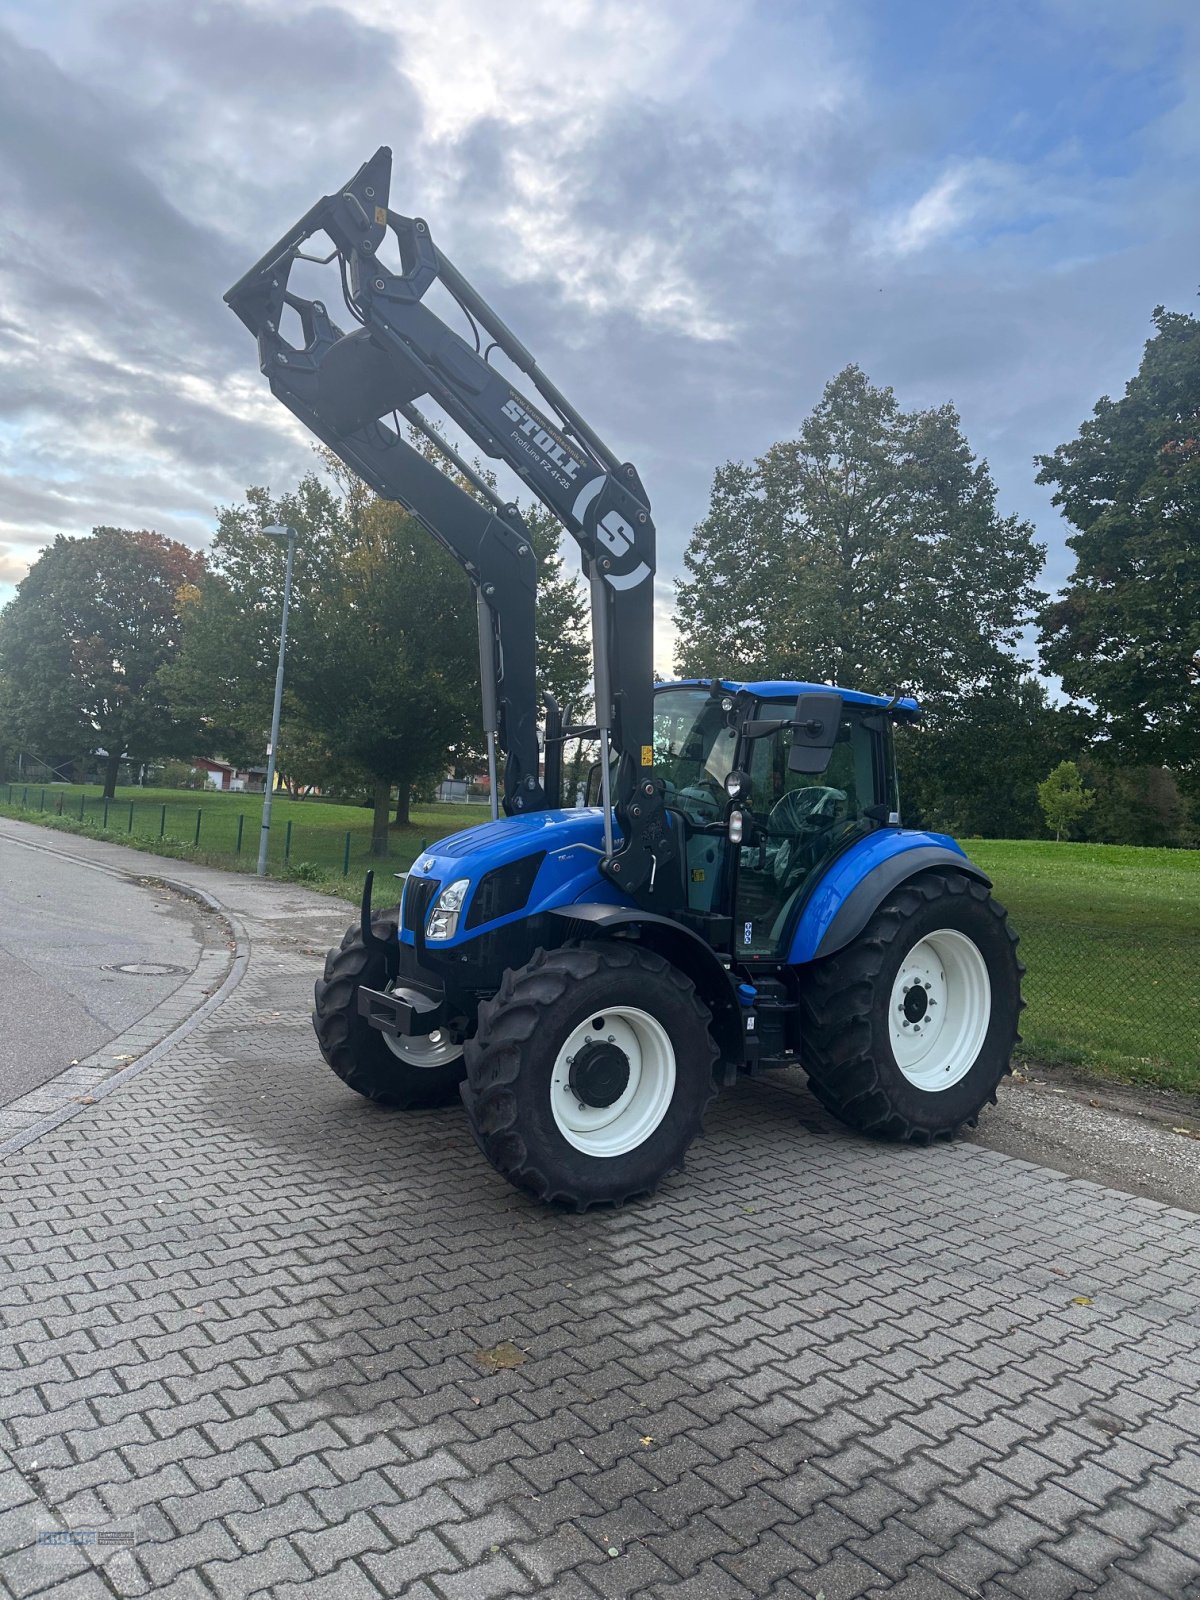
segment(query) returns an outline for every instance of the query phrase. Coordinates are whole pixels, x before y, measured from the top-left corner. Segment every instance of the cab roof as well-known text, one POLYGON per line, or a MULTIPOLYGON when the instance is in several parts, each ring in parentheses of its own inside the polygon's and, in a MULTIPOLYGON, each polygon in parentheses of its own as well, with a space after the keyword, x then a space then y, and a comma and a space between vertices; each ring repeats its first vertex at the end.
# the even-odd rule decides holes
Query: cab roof
MULTIPOLYGON (((839 686, 791 680, 765 680, 742 682, 721 679, 715 681, 721 689, 734 693, 745 692, 765 700, 795 700, 803 693, 836 693, 849 703, 891 711, 893 715, 906 721, 919 715, 919 703, 912 697, 896 698, 871 694, 839 686)), ((686 679, 673 680, 656 685, 656 689, 683 687, 708 688, 714 680, 686 679)))

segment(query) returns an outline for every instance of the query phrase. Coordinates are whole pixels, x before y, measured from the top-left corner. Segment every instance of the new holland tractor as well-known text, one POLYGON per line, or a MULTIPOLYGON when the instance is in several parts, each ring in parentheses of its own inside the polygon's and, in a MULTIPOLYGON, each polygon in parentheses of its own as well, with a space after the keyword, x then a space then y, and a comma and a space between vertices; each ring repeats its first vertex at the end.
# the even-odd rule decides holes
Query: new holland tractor
POLYGON ((919 716, 914 700, 795 680, 655 682, 651 657, 655 525, 637 468, 614 455, 432 239, 426 222, 390 210, 391 151, 382 147, 342 189, 321 199, 224 297, 257 339, 260 366, 276 396, 379 495, 402 503, 460 563, 475 587, 493 820, 438 841, 414 862, 397 909, 372 914, 369 877, 359 921, 329 955, 315 991, 314 1028, 326 1062, 359 1095, 405 1109, 462 1099, 476 1142, 498 1173, 540 1199, 583 1208, 644 1196, 682 1163, 714 1095, 741 1074, 800 1065, 820 1103, 852 1129, 922 1145, 971 1127, 1008 1070, 1022 1003, 1015 938, 984 874, 951 838, 901 824, 892 729, 919 716), (506 463, 577 541, 591 594, 595 725, 575 727, 535 692, 535 555, 518 507, 497 495, 415 403, 425 397, 487 456, 506 463), (350 329, 288 283, 298 262, 336 263, 350 329), (599 743, 586 806, 561 806, 562 742, 578 736, 599 743), (410 442, 415 429, 443 453, 449 472, 410 442), (434 306, 463 322, 456 333, 434 306))

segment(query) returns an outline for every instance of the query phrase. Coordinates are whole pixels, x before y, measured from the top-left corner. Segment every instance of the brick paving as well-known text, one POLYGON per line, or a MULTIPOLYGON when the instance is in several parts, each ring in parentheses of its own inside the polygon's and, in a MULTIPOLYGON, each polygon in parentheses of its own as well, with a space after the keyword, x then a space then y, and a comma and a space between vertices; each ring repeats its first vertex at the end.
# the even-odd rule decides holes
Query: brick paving
MULTIPOLYGON (((1200 1218, 971 1146, 912 1152, 873 1145, 832 1126, 792 1074, 743 1083, 720 1098, 687 1167, 650 1202, 617 1213, 568 1216, 529 1204, 485 1166, 457 1112, 387 1113, 352 1096, 320 1064, 306 1016, 318 950, 345 910, 313 893, 172 863, 172 876, 201 884, 231 911, 250 962, 222 1006, 132 1080, 0 1163, 0 1592, 78 1600, 133 1596, 478 1599, 524 1595, 935 1600, 986 1597, 1200 1600, 1200 1218), (53 1529, 127 1535, 128 1547, 35 1544, 53 1529), (528 1355, 523 1366, 489 1374, 475 1354, 506 1340, 528 1355)), ((65 839, 61 847, 117 863, 118 847, 65 839)))

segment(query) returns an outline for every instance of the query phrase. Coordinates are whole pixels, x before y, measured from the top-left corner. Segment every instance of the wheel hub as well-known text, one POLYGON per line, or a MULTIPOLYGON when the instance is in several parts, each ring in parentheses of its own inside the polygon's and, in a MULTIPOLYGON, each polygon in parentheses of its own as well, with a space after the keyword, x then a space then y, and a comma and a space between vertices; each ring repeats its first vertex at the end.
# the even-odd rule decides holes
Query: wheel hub
POLYGON ((581 1105, 596 1108, 605 1108, 619 1100, 628 1086, 630 1075, 629 1057, 614 1043, 603 1041, 591 1041, 580 1048, 571 1061, 568 1077, 569 1086, 581 1105))
MULTIPOLYGON (((381 1035, 389 1051, 406 1064, 420 1068, 440 1067, 461 1057, 463 1053, 463 1044, 450 1029, 442 1027, 428 1033, 401 1036, 385 1033, 381 1035)), ((418 1012, 426 1012, 434 1008, 436 1003, 425 994, 390 982, 385 992, 401 994, 418 1012)))
POLYGON ((918 1024, 925 1017, 930 1004, 928 991, 923 982, 914 982, 905 989, 902 1007, 905 1019, 911 1024, 918 1024))
POLYGON ((676 1067, 673 1045, 660 1020, 640 1008, 617 1004, 605 1006, 602 1013, 590 1013, 568 1033, 558 1052, 551 1074, 550 1103, 556 1127, 568 1144, 585 1155, 601 1159, 622 1156, 647 1141, 666 1117, 675 1091, 676 1067))
POLYGON ((954 1087, 970 1070, 985 1040, 991 1012, 991 989, 986 960, 972 938, 955 929, 942 928, 918 940, 907 953, 894 982, 889 1009, 889 1035, 893 1056, 902 1074, 914 1086, 929 1093, 954 1087))

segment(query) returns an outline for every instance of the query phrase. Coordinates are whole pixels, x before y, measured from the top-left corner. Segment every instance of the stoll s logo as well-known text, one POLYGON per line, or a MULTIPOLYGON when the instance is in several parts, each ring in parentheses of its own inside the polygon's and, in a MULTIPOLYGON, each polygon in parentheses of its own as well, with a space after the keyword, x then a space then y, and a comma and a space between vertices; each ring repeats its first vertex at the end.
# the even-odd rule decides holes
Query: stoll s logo
MULTIPOLYGON (((614 509, 608 509, 595 522, 595 537, 604 567, 604 581, 615 590, 633 589, 650 576, 651 568, 644 560, 640 560, 630 571, 613 571, 613 565, 622 563, 635 550, 636 538, 633 527, 614 509)), ((606 476, 602 473, 582 485, 573 507, 573 516, 586 527, 586 518, 605 485, 606 476)))
POLYGON ((559 439, 550 432, 543 418, 531 410, 514 394, 502 406, 502 414, 517 424, 511 435, 529 454, 539 456, 543 467, 564 486, 568 486, 575 480, 581 464, 571 456, 559 439))

